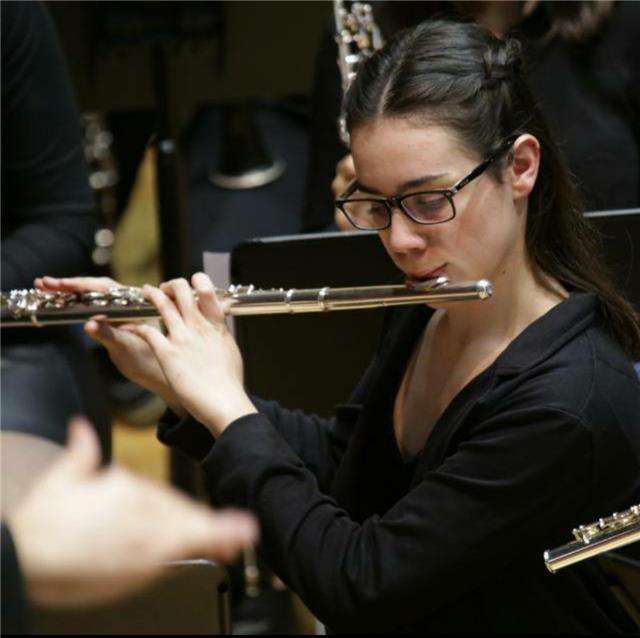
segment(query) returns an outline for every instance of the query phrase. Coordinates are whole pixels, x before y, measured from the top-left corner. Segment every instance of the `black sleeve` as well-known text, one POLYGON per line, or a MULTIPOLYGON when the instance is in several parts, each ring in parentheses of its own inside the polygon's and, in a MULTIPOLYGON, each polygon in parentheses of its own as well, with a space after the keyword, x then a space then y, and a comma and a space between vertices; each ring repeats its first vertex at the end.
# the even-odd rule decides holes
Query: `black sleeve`
POLYGON ((246 416, 229 425, 203 463, 218 504, 250 508, 260 519, 265 555, 271 567, 302 599, 319 619, 339 632, 394 631, 393 619, 402 618, 409 626, 486 582, 524 556, 539 559, 544 549, 565 536, 578 507, 583 506, 589 492, 592 460, 591 438, 577 417, 554 408, 518 409, 486 419, 439 468, 426 473, 418 484, 382 516, 373 516, 359 524, 319 489, 316 479, 263 415, 246 416))
MULTIPOLYGON (((336 418, 324 419, 315 415, 308 415, 300 410, 287 410, 274 401, 266 401, 252 396, 251 399, 258 411, 268 419, 269 427, 275 427, 291 449, 314 475, 322 489, 328 489, 340 459, 343 453, 360 410, 360 406, 354 405, 338 406, 336 418)), ((215 439, 206 427, 189 415, 182 420, 170 411, 167 411, 160 420, 157 433, 158 439, 164 444, 179 449, 196 461, 201 462, 205 459, 214 445, 215 439)))
POLYGON ((38 2, 2 2, 1 6, 2 28, 2 290, 31 286, 34 277, 46 274, 61 276, 85 274, 89 268, 93 237, 99 218, 95 209, 81 142, 79 118, 66 74, 64 62, 51 20, 44 6, 38 2))
POLYGON ((24 585, 12 536, 8 527, 2 522, 1 531, 2 557, 1 562, 2 634, 7 635, 28 633, 27 608, 24 585))
POLYGON ((314 475, 321 490, 329 490, 336 470, 345 451, 362 407, 357 404, 344 404, 336 407, 336 416, 330 420, 313 415, 308 415, 300 410, 287 410, 274 401, 266 401, 252 397, 254 404, 261 414, 267 417, 270 423, 280 434, 294 453, 314 475))

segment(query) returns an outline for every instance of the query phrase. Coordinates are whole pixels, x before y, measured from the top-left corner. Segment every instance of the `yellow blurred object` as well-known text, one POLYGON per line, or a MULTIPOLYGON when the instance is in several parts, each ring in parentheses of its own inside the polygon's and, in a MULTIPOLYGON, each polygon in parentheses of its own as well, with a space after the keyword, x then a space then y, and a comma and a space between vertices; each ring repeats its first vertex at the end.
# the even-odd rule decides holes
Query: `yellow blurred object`
MULTIPOLYGON (((161 274, 159 254, 160 240, 156 183, 156 155, 154 147, 148 146, 140 163, 129 199, 115 232, 115 239, 112 254, 112 269, 114 278, 122 284, 140 286, 146 283, 157 284, 161 282, 161 274)), ((113 426, 113 459, 139 474, 168 482, 169 472, 168 450, 155 438, 155 427, 140 428, 121 421, 114 421, 113 426)))
POLYGON ((138 428, 121 421, 113 421, 113 457, 114 461, 139 475, 141 475, 161 481, 169 482, 169 456, 168 449, 157 440, 155 434, 155 427, 138 428))
POLYGON ((112 266, 114 278, 123 284, 141 287, 144 283, 157 284, 161 282, 161 271, 159 255, 160 237, 156 183, 156 152, 150 145, 146 150, 137 172, 136 178, 125 210, 115 232, 115 240, 112 255, 112 266))

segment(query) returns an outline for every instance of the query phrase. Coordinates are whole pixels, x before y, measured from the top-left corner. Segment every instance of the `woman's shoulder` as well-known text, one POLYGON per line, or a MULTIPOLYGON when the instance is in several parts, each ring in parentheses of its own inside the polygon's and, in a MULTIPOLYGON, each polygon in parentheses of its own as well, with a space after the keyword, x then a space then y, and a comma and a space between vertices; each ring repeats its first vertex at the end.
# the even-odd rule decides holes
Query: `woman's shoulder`
POLYGON ((595 425, 606 414, 610 421, 640 420, 640 383, 632 362, 615 339, 608 333, 599 317, 597 300, 593 295, 581 294, 572 296, 527 330, 497 364, 495 384, 488 398, 493 407, 543 406, 564 411, 588 426, 595 425))
POLYGON ((640 381, 635 366, 638 362, 633 361, 630 356, 626 353, 618 342, 603 325, 597 324, 592 327, 587 333, 593 354, 594 358, 594 367, 602 376, 609 377, 607 376, 627 378, 632 385, 638 385, 640 381))
MULTIPOLYGON (((590 463, 593 476, 602 477, 609 471, 605 468, 617 468, 615 485, 640 488, 636 481, 640 467, 640 383, 630 360, 615 341, 595 322, 567 340, 547 356, 512 374, 496 372, 493 386, 482 400, 475 430, 478 435, 486 434, 487 428, 500 429, 519 449, 540 444, 544 446, 564 446, 579 455, 590 449, 590 463)), ((497 438, 501 434, 494 430, 491 435, 497 438)))

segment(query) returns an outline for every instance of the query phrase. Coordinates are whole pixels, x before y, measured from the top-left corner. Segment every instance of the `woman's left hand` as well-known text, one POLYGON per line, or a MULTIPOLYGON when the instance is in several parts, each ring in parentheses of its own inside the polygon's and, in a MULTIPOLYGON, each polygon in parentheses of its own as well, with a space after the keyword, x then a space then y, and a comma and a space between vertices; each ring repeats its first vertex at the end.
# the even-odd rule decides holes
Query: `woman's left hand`
POLYGON ((158 329, 148 325, 137 325, 131 329, 148 342, 154 352, 167 379, 185 409, 208 428, 214 436, 219 436, 231 422, 242 416, 257 412, 244 390, 242 359, 237 345, 227 329, 222 308, 215 294, 214 287, 208 276, 203 273, 196 273, 191 280, 197 295, 196 301, 187 280, 177 279, 161 284, 160 288, 145 286, 143 290, 149 301, 155 305, 167 329, 166 337, 158 329))

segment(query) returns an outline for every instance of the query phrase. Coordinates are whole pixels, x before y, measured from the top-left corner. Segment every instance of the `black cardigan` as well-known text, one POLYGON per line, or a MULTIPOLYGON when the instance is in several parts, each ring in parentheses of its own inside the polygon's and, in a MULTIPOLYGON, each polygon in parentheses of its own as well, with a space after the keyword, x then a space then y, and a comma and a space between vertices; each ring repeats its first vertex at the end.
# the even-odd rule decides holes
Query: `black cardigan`
POLYGON ((403 370, 429 315, 425 307, 395 310, 381 348, 348 406, 339 407, 335 419, 327 421, 282 409, 277 404, 255 400, 262 414, 246 416, 232 423, 215 443, 203 426, 188 418, 180 423, 170 415, 160 424, 159 438, 201 459, 217 504, 251 508, 260 518, 266 559, 274 570, 333 632, 452 633, 534 632, 607 633, 632 629, 630 621, 610 594, 596 561, 588 561, 553 575, 544 569, 542 551, 567 542, 572 528, 640 501, 640 385, 629 360, 599 325, 596 298, 580 292, 561 303, 523 331, 488 369, 475 378, 456 396, 437 423, 421 455, 412 463, 403 463, 393 435, 392 408, 403 370))

